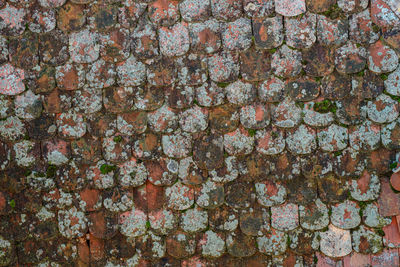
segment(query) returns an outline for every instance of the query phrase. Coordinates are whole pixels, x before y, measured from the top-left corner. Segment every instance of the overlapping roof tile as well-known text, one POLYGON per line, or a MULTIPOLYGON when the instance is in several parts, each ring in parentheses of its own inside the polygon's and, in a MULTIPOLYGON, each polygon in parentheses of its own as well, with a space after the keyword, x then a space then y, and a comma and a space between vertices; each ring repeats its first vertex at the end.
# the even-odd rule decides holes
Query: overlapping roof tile
POLYGON ((0 266, 363 266, 399 266, 400 232, 400 110, 400 5, 394 0, 55 0, 0 0, 0 266))

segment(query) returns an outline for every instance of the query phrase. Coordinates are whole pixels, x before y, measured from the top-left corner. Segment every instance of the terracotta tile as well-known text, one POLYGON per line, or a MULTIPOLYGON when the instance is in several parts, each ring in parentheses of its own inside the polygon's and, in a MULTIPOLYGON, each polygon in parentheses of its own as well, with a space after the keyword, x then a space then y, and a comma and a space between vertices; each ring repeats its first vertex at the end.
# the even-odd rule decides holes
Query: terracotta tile
POLYGON ((394 193, 388 181, 386 180, 381 180, 381 194, 378 200, 379 209, 379 213, 383 216, 395 216, 400 214, 400 202, 398 194, 394 193))
POLYGON ((391 224, 382 228, 385 233, 385 235, 383 238, 384 245, 390 248, 399 247, 400 245, 400 234, 397 220, 395 216, 394 217, 393 215, 391 224))

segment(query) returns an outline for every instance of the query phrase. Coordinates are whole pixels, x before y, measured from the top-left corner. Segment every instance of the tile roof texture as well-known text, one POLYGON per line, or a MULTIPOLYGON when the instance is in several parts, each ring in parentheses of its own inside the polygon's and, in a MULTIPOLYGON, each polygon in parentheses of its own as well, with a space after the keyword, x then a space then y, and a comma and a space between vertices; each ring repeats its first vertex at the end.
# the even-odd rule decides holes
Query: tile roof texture
POLYGON ((0 266, 345 266, 399 266, 400 240, 400 4, 395 0, 18 0, 0 0, 0 266))

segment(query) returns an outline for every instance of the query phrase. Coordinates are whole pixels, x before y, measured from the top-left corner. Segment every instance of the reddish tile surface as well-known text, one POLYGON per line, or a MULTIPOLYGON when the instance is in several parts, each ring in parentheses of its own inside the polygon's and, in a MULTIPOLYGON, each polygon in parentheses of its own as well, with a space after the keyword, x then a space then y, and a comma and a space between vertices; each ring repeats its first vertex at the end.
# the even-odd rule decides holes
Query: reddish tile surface
POLYGON ((0 1, 0 266, 355 266, 398 266, 400 241, 400 183, 399 174, 400 122, 399 118, 400 74, 400 10, 396 0, 180 0, 6 0, 0 1))

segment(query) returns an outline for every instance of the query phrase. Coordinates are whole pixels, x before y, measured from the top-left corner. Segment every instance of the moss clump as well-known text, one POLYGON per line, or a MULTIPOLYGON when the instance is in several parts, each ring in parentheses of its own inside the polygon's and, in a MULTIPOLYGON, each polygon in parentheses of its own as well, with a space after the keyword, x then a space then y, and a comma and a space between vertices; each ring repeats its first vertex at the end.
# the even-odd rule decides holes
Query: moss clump
POLYGON ((53 165, 49 165, 49 166, 46 171, 46 176, 49 177, 54 177, 56 175, 57 167, 53 165))
POLYGON ((100 170, 100 171, 102 174, 106 174, 116 170, 116 166, 112 165, 105 164, 101 165, 100 170))
POLYGON ((389 168, 392 169, 396 168, 398 164, 397 162, 392 162, 389 164, 389 168))
POLYGON ((8 203, 13 210, 16 206, 16 203, 14 199, 13 199, 8 202, 8 203))
POLYGON ((359 211, 359 215, 362 219, 364 211, 366 207, 368 204, 367 202, 361 201, 359 202, 358 203, 359 207, 360 207, 359 211))
POLYGON ((149 229, 150 229, 151 226, 150 221, 146 221, 146 228, 149 229))
POLYGON ((314 80, 319 83, 322 79, 322 77, 315 77, 314 80))
POLYGON ((378 235, 383 237, 384 235, 385 237, 385 232, 381 229, 375 229, 376 234, 378 234, 378 235))
POLYGON ((400 96, 395 96, 390 94, 385 91, 384 92, 388 95, 394 100, 400 103, 400 96))
POLYGON ((271 135, 273 138, 278 138, 279 136, 279 134, 277 132, 273 131, 272 130, 271 135))
POLYGON ((114 142, 119 143, 122 141, 122 137, 120 136, 116 136, 113 138, 114 142))
POLYGON ((313 260, 316 265, 318 262, 318 257, 315 255, 314 254, 313 260))
POLYGON ((295 105, 300 108, 303 109, 304 107, 304 103, 302 102, 296 102, 296 104, 295 105))
POLYGON ((248 132, 249 136, 253 137, 254 135, 255 137, 256 131, 255 129, 254 129, 248 129, 248 132))
POLYGON ((313 107, 314 111, 321 113, 327 113, 329 112, 336 113, 337 107, 335 103, 333 103, 329 100, 322 100, 324 101, 314 103, 314 105, 313 107))
POLYGON ((35 177, 44 177, 47 175, 45 173, 41 172, 37 172, 33 175, 35 175, 35 177))
POLYGON ((336 19, 342 17, 344 12, 339 8, 338 4, 335 4, 331 6, 329 10, 322 13, 324 15, 332 19, 336 19))
POLYGON ((231 83, 227 82, 218 82, 217 85, 218 87, 225 88, 231 83))
POLYGON ((373 32, 377 33, 380 32, 380 27, 377 25, 373 23, 372 26, 372 28, 373 32))
POLYGON ((335 151, 334 154, 336 157, 342 155, 342 151, 335 151))
POLYGON ((327 226, 322 229, 318 231, 320 232, 327 232, 329 230, 328 226, 327 226))
POLYGON ((287 235, 287 240, 286 241, 288 249, 289 248, 292 242, 291 241, 290 237, 288 236, 287 235))
POLYGON ((388 75, 386 74, 382 74, 381 73, 380 78, 384 81, 388 79, 388 75))
POLYGON ((358 204, 360 208, 360 210, 361 210, 365 209, 368 204, 369 203, 365 201, 362 201, 358 202, 358 204))

